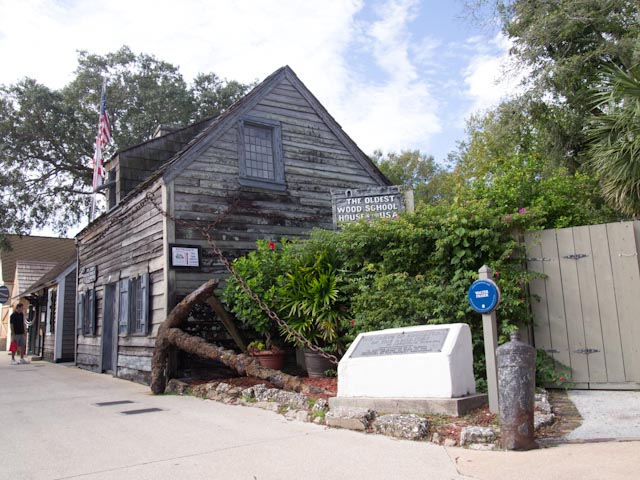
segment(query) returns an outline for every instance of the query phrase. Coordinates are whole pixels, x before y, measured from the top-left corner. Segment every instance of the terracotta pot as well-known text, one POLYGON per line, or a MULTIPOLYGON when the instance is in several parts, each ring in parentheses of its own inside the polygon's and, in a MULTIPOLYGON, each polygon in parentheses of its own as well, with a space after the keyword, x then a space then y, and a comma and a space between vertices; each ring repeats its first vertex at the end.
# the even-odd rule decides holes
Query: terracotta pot
POLYGON ((314 378, 318 378, 325 377, 325 371, 337 368, 333 363, 319 354, 319 353, 306 349, 304 351, 305 363, 307 371, 309 377, 314 378))
POLYGON ((285 360, 285 351, 276 351, 266 350, 250 353, 253 357, 257 358, 261 365, 264 367, 276 370, 282 370, 285 360))

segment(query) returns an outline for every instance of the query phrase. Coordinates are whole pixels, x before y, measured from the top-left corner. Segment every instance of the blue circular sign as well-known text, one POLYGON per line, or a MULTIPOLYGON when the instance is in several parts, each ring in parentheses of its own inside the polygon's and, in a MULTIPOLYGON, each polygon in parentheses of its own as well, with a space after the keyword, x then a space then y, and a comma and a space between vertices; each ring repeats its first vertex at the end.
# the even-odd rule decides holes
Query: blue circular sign
POLYGON ((10 293, 8 287, 7 287, 3 285, 1 286, 0 287, 0 304, 5 304, 9 298, 10 293))
POLYGON ((483 280, 476 280, 469 289, 468 296, 469 303, 476 312, 484 314, 489 313, 497 307, 500 300, 500 292, 496 283, 491 280, 481 279, 483 280))

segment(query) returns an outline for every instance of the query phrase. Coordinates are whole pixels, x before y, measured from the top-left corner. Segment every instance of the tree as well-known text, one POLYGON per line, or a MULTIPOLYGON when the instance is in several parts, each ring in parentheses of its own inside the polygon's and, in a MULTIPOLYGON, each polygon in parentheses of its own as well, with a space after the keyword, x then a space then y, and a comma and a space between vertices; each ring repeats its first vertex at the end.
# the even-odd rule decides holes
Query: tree
POLYGON ((591 155, 590 164, 600 176, 603 195, 612 206, 625 214, 636 216, 640 215, 640 65, 627 71, 617 67, 610 68, 603 73, 601 88, 593 94, 593 102, 599 114, 593 116, 589 125, 590 151, 591 155))
POLYGON ((0 182, 0 232, 27 233, 32 229, 48 226, 62 234, 71 226, 79 223, 87 214, 90 202, 93 146, 96 133, 100 93, 103 79, 107 81, 107 104, 114 143, 108 148, 107 155, 150 138, 159 125, 182 126, 218 114, 247 92, 251 86, 221 79, 213 73, 199 75, 189 87, 176 67, 146 54, 135 55, 126 45, 116 52, 102 56, 80 51, 74 80, 60 90, 52 90, 33 79, 25 79, 13 85, 0 87, 0 166, 3 172, 0 182))
POLYGON ((585 161, 587 139, 583 128, 594 106, 588 102, 591 89, 598 85, 600 69, 606 64, 612 64, 628 70, 640 60, 640 27, 637 0, 585 0, 578 2, 571 0, 468 0, 467 9, 475 17, 499 16, 504 34, 513 42, 510 54, 520 68, 529 73, 526 81, 528 110, 545 130, 549 140, 547 156, 562 156, 567 167, 573 171, 585 161), (489 4, 495 9, 488 9, 489 4))
POLYGON ((603 222, 617 218, 605 205, 599 191, 597 178, 591 172, 573 171, 547 154, 548 132, 542 128, 536 127, 536 123, 525 109, 516 108, 519 104, 517 99, 503 104, 484 115, 472 117, 468 123, 469 141, 461 145, 454 174, 457 181, 456 197, 459 202, 486 202, 501 216, 510 216, 522 211, 533 217, 528 223, 528 227, 555 228, 603 222))
POLYGON ((390 152, 385 155, 381 150, 376 150, 371 158, 385 175, 393 184, 414 190, 415 200, 430 204, 451 197, 452 186, 450 172, 444 167, 436 163, 433 156, 423 154, 418 150, 404 150, 399 153, 390 152))

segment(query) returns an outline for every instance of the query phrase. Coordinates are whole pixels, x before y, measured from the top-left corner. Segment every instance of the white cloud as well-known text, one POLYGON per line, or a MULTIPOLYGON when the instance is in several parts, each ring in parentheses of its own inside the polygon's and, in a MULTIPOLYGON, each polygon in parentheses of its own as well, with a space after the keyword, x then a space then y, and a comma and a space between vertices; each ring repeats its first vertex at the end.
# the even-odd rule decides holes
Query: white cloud
MULTIPOLYGON (((245 82, 263 79, 277 68, 288 64, 364 151, 370 154, 376 147, 387 151, 414 148, 429 152, 443 129, 451 127, 451 121, 444 118, 466 110, 458 102, 472 103, 474 110, 496 100, 499 88, 492 85, 493 72, 497 69, 496 59, 490 55, 486 40, 475 39, 459 51, 446 44, 432 32, 415 27, 426 4, 419 0, 184 0, 180 2, 165 0, 0 0, 0 56, 4 64, 0 72, 0 84, 10 84, 27 75, 53 88, 60 88, 70 81, 77 66, 77 49, 101 55, 114 51, 126 44, 136 53, 146 53, 177 66, 188 82, 200 72, 214 72, 222 77, 245 82), (461 52, 467 55, 474 52, 473 60, 463 72, 450 66, 452 60, 461 61, 461 52)), ((437 7, 430 6, 429 15, 436 15, 437 7)))
POLYGON ((464 116, 467 117, 474 113, 484 111, 497 105, 500 101, 513 95, 518 92, 518 87, 526 72, 518 72, 508 69, 508 53, 510 46, 509 42, 502 34, 498 34, 489 44, 484 43, 481 38, 473 38, 469 40, 468 45, 477 52, 463 72, 464 82, 466 86, 465 95, 473 101, 464 116))

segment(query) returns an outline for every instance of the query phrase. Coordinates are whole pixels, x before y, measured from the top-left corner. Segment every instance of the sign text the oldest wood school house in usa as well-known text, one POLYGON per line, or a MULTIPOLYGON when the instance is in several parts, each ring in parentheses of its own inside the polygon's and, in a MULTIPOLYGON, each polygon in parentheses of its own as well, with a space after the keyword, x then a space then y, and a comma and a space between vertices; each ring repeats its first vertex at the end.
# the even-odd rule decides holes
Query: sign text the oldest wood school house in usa
POLYGON ((389 187, 373 187, 365 189, 353 190, 349 189, 345 190, 332 190, 332 201, 334 226, 338 228, 342 225, 364 219, 369 220, 377 218, 396 218, 405 207, 402 194, 397 186, 391 186, 389 187))

